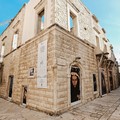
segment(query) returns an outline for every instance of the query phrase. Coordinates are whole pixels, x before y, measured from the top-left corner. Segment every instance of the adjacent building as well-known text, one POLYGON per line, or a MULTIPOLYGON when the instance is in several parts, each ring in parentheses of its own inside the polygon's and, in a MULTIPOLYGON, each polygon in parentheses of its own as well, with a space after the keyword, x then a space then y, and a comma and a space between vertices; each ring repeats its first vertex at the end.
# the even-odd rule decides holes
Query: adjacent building
POLYGON ((113 52, 113 48, 106 36, 106 32, 99 24, 99 22, 95 15, 92 14, 80 0, 31 0, 26 4, 25 4, 11 22, 10 24, 0 37, 0 96, 7 99, 19 104, 25 105, 29 108, 33 108, 53 114, 57 114, 72 108, 79 106, 84 103, 91 100, 104 95, 119 87, 120 82, 118 78, 118 66, 113 52))

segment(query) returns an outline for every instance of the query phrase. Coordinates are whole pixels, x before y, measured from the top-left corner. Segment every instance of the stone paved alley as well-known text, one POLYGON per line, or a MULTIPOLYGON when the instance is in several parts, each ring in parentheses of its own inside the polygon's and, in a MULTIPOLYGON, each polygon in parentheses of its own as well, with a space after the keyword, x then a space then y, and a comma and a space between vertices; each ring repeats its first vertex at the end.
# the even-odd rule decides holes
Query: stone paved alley
POLYGON ((86 103, 88 104, 83 105, 78 108, 71 110, 68 112, 61 114, 63 115, 57 116, 50 116, 44 113, 27 109, 5 100, 1 98, 0 99, 0 120, 120 120, 120 88, 117 88, 119 89, 113 91, 109 94, 101 98, 98 98, 93 101, 86 103))

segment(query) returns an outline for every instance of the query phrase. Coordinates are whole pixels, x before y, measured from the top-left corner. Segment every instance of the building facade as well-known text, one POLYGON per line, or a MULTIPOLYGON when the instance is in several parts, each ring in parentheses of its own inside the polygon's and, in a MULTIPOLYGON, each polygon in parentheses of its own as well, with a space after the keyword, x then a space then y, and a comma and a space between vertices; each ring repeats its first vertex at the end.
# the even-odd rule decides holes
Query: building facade
POLYGON ((99 22, 95 15, 92 14, 84 5, 81 1, 77 0, 31 0, 23 6, 19 12, 15 17, 7 28, 0 37, 0 49, 1 53, 0 58, 0 96, 7 99, 19 104, 25 105, 29 108, 33 108, 53 114, 57 114, 67 110, 81 105, 84 103, 109 93, 111 91, 119 87, 120 82, 118 78, 118 66, 113 52, 113 48, 106 36, 106 32, 99 24, 99 22))

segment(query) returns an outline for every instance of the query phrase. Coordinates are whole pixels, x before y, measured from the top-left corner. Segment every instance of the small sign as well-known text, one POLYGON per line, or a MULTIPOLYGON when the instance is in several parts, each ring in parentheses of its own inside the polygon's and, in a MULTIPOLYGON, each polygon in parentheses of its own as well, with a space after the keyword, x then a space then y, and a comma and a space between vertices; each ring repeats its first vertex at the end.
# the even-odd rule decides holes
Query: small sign
POLYGON ((29 76, 31 76, 29 77, 34 76, 34 68, 30 68, 29 71, 29 76))

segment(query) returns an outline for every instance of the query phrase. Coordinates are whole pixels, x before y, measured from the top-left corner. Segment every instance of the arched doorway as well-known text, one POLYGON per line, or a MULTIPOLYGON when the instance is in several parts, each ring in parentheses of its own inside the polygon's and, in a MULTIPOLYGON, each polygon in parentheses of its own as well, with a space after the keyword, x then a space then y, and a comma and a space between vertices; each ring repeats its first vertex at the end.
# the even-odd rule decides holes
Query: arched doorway
POLYGON ((70 79, 71 93, 70 91, 71 95, 71 103, 76 102, 80 100, 80 92, 81 94, 80 89, 80 68, 77 66, 73 65, 71 68, 71 75, 70 79))

